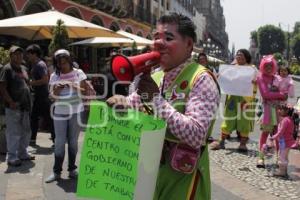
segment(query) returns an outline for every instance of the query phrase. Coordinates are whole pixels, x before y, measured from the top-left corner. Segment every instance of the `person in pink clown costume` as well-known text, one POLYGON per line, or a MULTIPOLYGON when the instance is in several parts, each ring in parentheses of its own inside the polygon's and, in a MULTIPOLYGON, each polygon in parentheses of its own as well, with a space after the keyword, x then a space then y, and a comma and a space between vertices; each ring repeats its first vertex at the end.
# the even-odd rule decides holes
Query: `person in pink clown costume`
POLYGON ((276 106, 278 105, 278 101, 285 101, 287 98, 287 94, 280 92, 277 87, 274 86, 274 81, 277 77, 275 75, 277 71, 277 62, 271 54, 262 58, 259 68, 260 68, 260 73, 258 76, 256 81, 258 85, 260 93, 262 97, 263 101, 262 100, 263 108, 263 114, 261 120, 261 128, 260 128, 262 132, 260 137, 259 148, 260 153, 259 154, 259 158, 257 162, 257 168, 265 168, 264 159, 263 147, 266 143, 268 136, 274 132, 275 128, 278 123, 278 118, 276 112, 276 106))

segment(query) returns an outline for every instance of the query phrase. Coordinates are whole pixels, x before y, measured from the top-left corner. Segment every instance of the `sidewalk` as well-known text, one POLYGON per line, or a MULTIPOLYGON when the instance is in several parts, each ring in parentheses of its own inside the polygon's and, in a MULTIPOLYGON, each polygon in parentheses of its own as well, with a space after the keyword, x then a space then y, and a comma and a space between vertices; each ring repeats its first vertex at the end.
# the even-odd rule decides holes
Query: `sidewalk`
POLYGON ((275 156, 271 157, 266 157, 265 161, 266 167, 265 169, 256 167, 256 163, 258 158, 257 142, 251 141, 248 144, 248 153, 241 153, 237 151, 238 144, 240 143, 233 139, 226 142, 226 150, 210 151, 210 159, 212 163, 212 169, 211 171, 212 179, 223 180, 219 183, 232 192, 236 192, 236 195, 248 199, 276 199, 275 197, 283 199, 300 199, 300 150, 291 150, 289 156, 290 163, 289 164, 288 174, 289 174, 288 178, 283 178, 275 177, 272 175, 276 168, 276 160, 275 156), (231 177, 227 180, 223 177, 219 178, 213 167, 214 165, 221 169, 224 177, 227 174, 238 180, 231 183, 231 177), (245 183, 249 188, 244 188, 245 183), (239 180, 242 183, 238 184, 239 180), (254 198, 247 198, 252 196, 254 198))
MULTIPOLYGON (((243 181, 242 181, 235 177, 225 171, 214 162, 211 162, 210 166, 211 168, 211 175, 212 183, 222 187, 224 190, 229 191, 234 195, 239 197, 240 199, 247 200, 280 200, 280 198, 274 196, 264 191, 251 186, 243 181)), ((225 199, 221 197, 220 200, 225 200, 225 199)))
MULTIPOLYGON (((58 182, 47 184, 45 183, 45 179, 51 174, 54 161, 53 150, 51 147, 52 143, 50 139, 50 134, 46 133, 38 133, 37 140, 37 147, 35 148, 29 147, 29 151, 37 158, 33 161, 29 161, 23 162, 21 167, 8 167, 5 161, 4 155, 0 156, 0 200, 26 200, 30 199, 37 200, 63 200, 76 199, 76 180, 71 180, 67 178, 67 154, 65 158, 64 169, 62 175, 62 179, 58 182)), ((81 134, 79 138, 80 150, 83 138, 83 134, 81 134)))
MULTIPOLYGON (((39 133, 37 139, 38 139, 37 144, 40 145, 36 148, 30 147, 30 151, 36 156, 36 160, 32 162, 30 161, 24 162, 21 167, 17 168, 7 166, 4 156, 0 156, 0 200, 25 200, 29 199, 38 200, 69 200, 78 199, 75 194, 76 190, 76 181, 68 179, 66 171, 67 166, 65 161, 64 170, 61 181, 47 184, 44 181, 52 171, 53 161, 53 149, 49 148, 51 147, 50 134, 46 133, 39 133)), ((257 200, 277 200, 281 199, 266 191, 266 188, 254 186, 246 178, 238 177, 239 174, 235 174, 236 168, 243 173, 247 171, 243 164, 243 159, 247 158, 247 156, 241 155, 236 155, 232 149, 228 149, 215 152, 211 152, 211 177, 213 184, 242 199, 257 200), (241 156, 244 156, 242 160, 241 156)), ((294 186, 299 188, 296 190, 299 191, 300 183, 300 151, 292 151, 291 156, 291 160, 289 172, 292 180, 284 183, 292 189, 294 186)), ((222 194, 216 194, 212 193, 213 200, 224 199, 225 198, 216 198, 216 196, 222 197, 222 194)), ((281 185, 269 177, 265 177, 274 185, 279 184, 278 187, 281 185)), ((81 134, 79 139, 80 149, 83 139, 83 134, 81 134)), ((249 169, 257 173, 253 168, 249 166, 249 169)), ((259 184, 258 179, 254 180, 258 186, 259 184)), ((294 199, 300 198, 296 194, 294 199)), ((233 141, 230 145, 236 145, 233 141)), ((252 161, 249 156, 248 160, 252 161)), ((251 149, 250 153, 253 153, 251 149)))
POLYGON ((300 75, 292 75, 292 79, 295 81, 300 82, 300 75))

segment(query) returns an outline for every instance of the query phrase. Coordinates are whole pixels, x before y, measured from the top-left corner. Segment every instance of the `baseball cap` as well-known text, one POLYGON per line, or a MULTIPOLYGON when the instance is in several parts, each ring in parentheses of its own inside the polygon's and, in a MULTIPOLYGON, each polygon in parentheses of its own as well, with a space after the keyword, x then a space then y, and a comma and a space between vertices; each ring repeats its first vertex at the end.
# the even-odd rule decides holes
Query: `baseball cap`
POLYGON ((40 46, 36 44, 31 44, 33 45, 29 45, 26 49, 26 52, 30 52, 35 53, 39 55, 41 54, 41 50, 40 46))
POLYGON ((60 49, 58 50, 54 53, 54 57, 57 58, 59 56, 65 56, 70 57, 70 52, 68 50, 64 49, 60 49))
POLYGON ((11 54, 17 51, 19 51, 23 52, 24 51, 21 47, 14 45, 12 46, 11 46, 9 50, 9 54, 11 54))

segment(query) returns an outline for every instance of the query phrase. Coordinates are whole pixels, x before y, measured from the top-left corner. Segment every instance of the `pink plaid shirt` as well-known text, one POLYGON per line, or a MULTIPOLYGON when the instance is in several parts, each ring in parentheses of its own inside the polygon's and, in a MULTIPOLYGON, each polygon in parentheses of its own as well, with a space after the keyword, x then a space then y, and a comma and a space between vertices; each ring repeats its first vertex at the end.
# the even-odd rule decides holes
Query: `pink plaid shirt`
MULTIPOLYGON (((208 73, 204 73, 197 77, 193 87, 188 96, 185 109, 185 113, 183 114, 174 109, 172 105, 168 102, 160 95, 154 98, 152 103, 154 111, 158 116, 166 121, 170 132, 180 140, 185 143, 197 149, 206 144, 206 138, 209 127, 214 117, 220 101, 220 96, 216 85, 212 77, 208 73)), ((169 87, 186 64, 185 63, 164 74, 164 91, 169 87)), ((129 104, 134 108, 140 108, 142 107, 140 96, 135 92, 134 92, 128 96, 129 104)), ((159 89, 162 90, 162 80, 159 89)))

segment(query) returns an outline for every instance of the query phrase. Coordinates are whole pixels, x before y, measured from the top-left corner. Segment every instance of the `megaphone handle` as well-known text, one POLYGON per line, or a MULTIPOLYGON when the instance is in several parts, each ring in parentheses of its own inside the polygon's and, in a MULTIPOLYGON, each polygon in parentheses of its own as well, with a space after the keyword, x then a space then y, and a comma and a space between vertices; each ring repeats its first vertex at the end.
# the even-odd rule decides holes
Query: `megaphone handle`
POLYGON ((149 105, 142 99, 141 100, 142 104, 146 111, 149 115, 153 115, 154 113, 153 108, 149 105))
POLYGON ((161 95, 165 100, 164 86, 165 88, 165 76, 163 76, 163 79, 161 89, 161 95))

